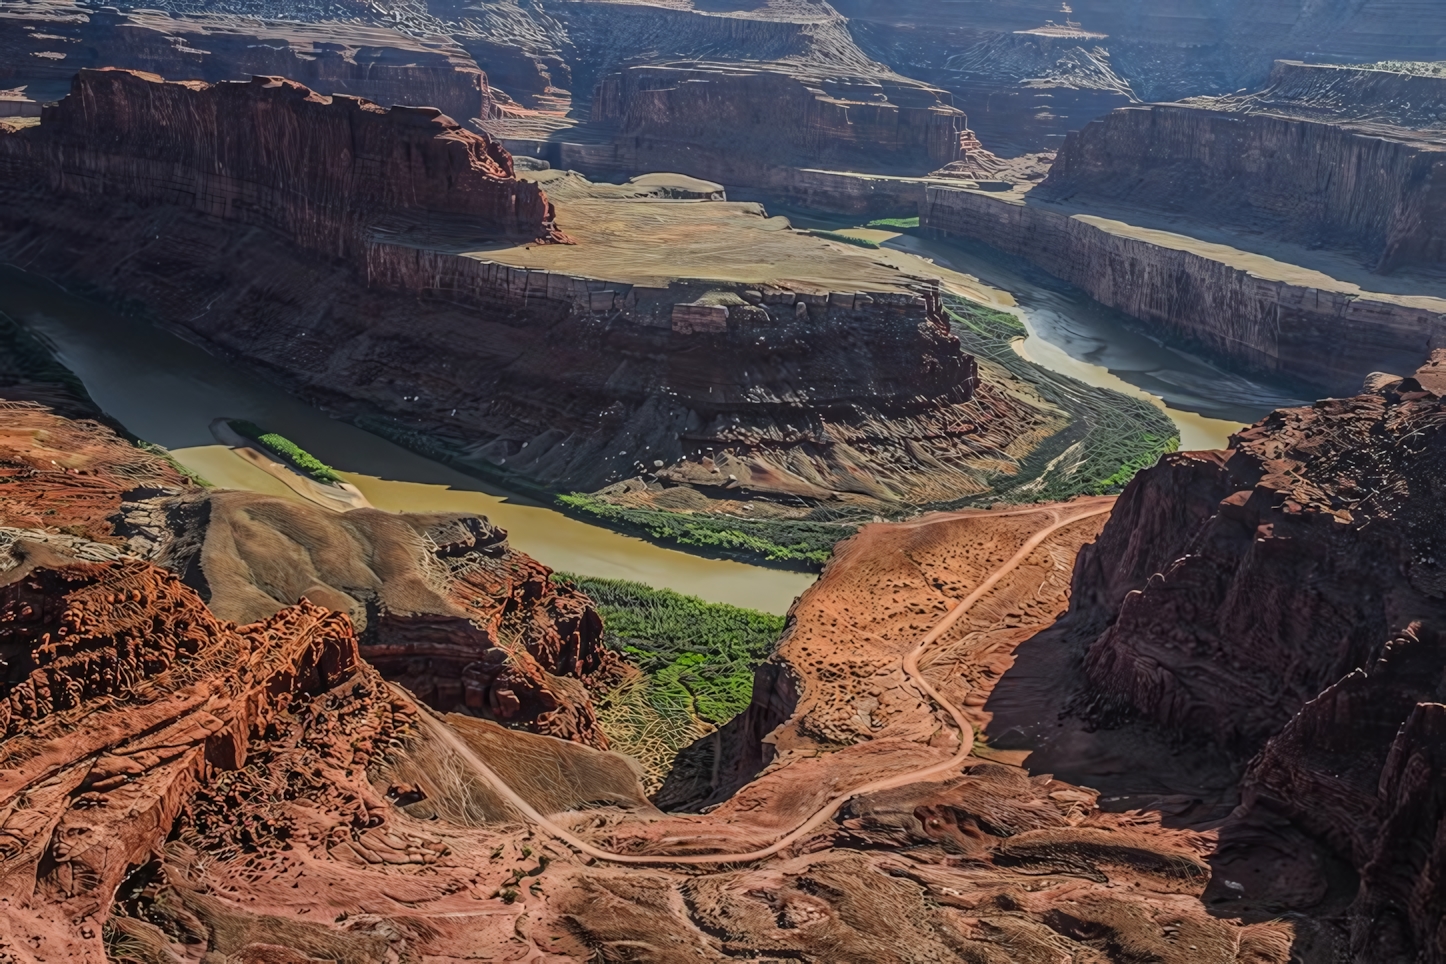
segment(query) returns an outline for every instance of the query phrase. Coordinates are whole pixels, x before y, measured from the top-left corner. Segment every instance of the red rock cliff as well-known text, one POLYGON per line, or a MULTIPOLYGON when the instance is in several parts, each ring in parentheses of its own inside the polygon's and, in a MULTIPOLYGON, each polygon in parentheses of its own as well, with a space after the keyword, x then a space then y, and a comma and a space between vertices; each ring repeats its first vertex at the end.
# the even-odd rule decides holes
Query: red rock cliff
POLYGON ((1187 742, 1215 745, 1244 765, 1243 806, 1223 831, 1284 817, 1359 874, 1359 889, 1348 920, 1356 961, 1446 961, 1446 935, 1439 927, 1446 884, 1446 805, 1439 790, 1446 674, 1446 530, 1441 507, 1446 488, 1446 354, 1440 351, 1412 377, 1374 376, 1365 394, 1279 412, 1234 437, 1231 452, 1171 455, 1130 484, 1097 542, 1080 552, 1067 626, 1084 647, 1084 667, 1096 694, 1093 713, 1101 723, 1137 715, 1173 731, 1187 742))
POLYGON ((490 137, 464 130, 436 109, 395 107, 387 111, 361 99, 322 96, 295 82, 260 76, 247 83, 170 82, 139 72, 104 69, 77 73, 70 95, 46 112, 40 126, 0 140, 0 173, 61 196, 184 206, 223 219, 280 230, 306 248, 336 256, 356 255, 372 225, 390 219, 444 217, 482 236, 545 241, 563 240, 546 197, 535 185, 515 179, 510 155, 490 137))

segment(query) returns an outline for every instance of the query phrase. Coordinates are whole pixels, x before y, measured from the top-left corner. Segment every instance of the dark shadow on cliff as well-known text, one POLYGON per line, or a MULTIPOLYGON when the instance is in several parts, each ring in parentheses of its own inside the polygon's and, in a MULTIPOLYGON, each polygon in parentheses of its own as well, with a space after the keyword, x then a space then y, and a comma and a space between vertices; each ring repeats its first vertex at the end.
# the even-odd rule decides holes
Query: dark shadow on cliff
POLYGON ((1022 643, 1015 652, 1015 662, 996 685, 984 709, 993 716, 983 734, 991 747, 1001 750, 1026 750, 1031 753, 1024 765, 1034 773, 1051 773, 1063 780, 1100 790, 1100 807, 1113 811, 1137 809, 1159 811, 1167 826, 1198 827, 1223 819, 1237 804, 1241 765, 1207 744, 1186 741, 1134 716, 1126 707, 1103 701, 1089 688, 1083 667, 1082 650, 1068 618, 1022 643))

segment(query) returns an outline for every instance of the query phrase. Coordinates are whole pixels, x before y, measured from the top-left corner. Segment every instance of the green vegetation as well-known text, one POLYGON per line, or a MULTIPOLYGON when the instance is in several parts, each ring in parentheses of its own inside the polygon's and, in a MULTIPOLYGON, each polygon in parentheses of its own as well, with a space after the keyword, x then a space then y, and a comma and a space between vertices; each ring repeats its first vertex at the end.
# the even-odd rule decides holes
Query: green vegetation
POLYGON ((604 619, 606 644, 627 656, 642 672, 642 677, 609 693, 598 704, 598 719, 614 748, 642 762, 649 793, 660 787, 678 752, 742 712, 751 700, 754 667, 768 655, 784 628, 785 618, 729 605, 715 603, 633 582, 556 574, 553 580, 572 584, 590 595, 604 619))
POLYGON ((810 230, 808 233, 814 236, 842 243, 870 249, 878 249, 882 246, 878 242, 856 237, 836 231, 824 230, 810 230))
POLYGON ((1177 450, 1179 438, 1175 425, 1160 409, 1143 400, 1106 389, 1092 387, 1023 359, 1010 344, 1027 333, 1018 317, 964 299, 945 296, 946 305, 954 331, 968 351, 1007 370, 1011 374, 1032 385, 1040 395, 1073 416, 1073 424, 1027 458, 1015 477, 995 479, 996 489, 985 501, 1027 502, 1065 499, 1075 496, 1119 493, 1138 471, 1155 463, 1161 455, 1177 450))
POLYGON ((746 708, 751 698, 753 670, 766 656, 784 628, 785 617, 705 600, 635 582, 558 574, 553 579, 570 582, 591 596, 603 618, 608 646, 626 654, 651 678, 650 702, 661 713, 687 712, 716 726, 724 724, 746 708))
POLYGON ((265 432, 258 426, 251 422, 243 420, 230 420, 229 425, 238 433, 253 440, 271 452, 288 461, 300 471, 319 482, 334 484, 343 481, 335 470, 323 463, 288 439, 278 434, 265 432))
POLYGON ((866 227, 882 229, 892 229, 899 230, 916 229, 920 227, 920 220, 919 216, 904 218, 885 218, 869 221, 866 227))
POLYGON ((619 507, 582 492, 557 496, 558 503, 575 512, 599 518, 616 527, 658 540, 755 560, 760 557, 772 562, 800 564, 808 568, 819 568, 828 560, 835 543, 853 534, 853 527, 824 522, 781 520, 747 520, 728 516, 676 513, 658 510, 619 507))

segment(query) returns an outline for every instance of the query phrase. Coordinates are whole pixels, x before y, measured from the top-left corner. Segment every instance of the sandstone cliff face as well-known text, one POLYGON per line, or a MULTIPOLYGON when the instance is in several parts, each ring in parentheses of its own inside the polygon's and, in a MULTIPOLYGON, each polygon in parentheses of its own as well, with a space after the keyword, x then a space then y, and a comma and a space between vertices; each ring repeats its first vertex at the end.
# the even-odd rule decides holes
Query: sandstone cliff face
POLYGON ((634 170, 650 167, 681 170, 696 176, 717 177, 727 172, 732 183, 757 184, 760 178, 739 170, 746 164, 802 167, 919 175, 959 159, 967 120, 944 92, 898 82, 849 85, 837 82, 821 85, 778 69, 752 69, 730 64, 677 64, 635 66, 603 78, 592 101, 591 120, 616 126, 619 145, 631 146, 634 170), (734 159, 712 161, 719 154, 734 159))
POLYGON ((460 45, 434 36, 424 39, 406 35, 392 24, 337 21, 309 23, 296 20, 297 11, 279 11, 281 22, 194 10, 167 15, 152 9, 119 11, 114 8, 89 9, 82 14, 58 4, 30 4, 10 10, 9 27, 0 34, 0 76, 44 83, 70 79, 78 69, 112 67, 153 72, 166 77, 218 81, 247 81, 254 75, 290 77, 325 95, 342 94, 362 97, 380 104, 437 108, 461 122, 490 116, 499 110, 486 75, 460 45))
POLYGON ((1377 658, 1386 640, 1415 620, 1433 621, 1443 616, 1442 570, 1438 567, 1433 519, 1442 454, 1435 427, 1440 402, 1412 380, 1386 392, 1323 402, 1310 409, 1284 410, 1235 437, 1235 448, 1227 459, 1191 454, 1171 456, 1136 480, 1121 498, 1125 512, 1082 557, 1073 614, 1098 620, 1100 605, 1110 626, 1091 644, 1086 665, 1093 680, 1149 717, 1250 755, 1309 701, 1348 672, 1377 658), (1097 582, 1112 573, 1114 585, 1102 592, 1097 582), (1171 538, 1149 538, 1151 531, 1171 531, 1171 538))
POLYGON ((1131 483, 1097 542, 1080 552, 1067 631, 1085 646, 1083 666, 1097 693, 1091 712, 1104 724, 1138 715, 1178 734, 1187 742, 1221 748, 1246 767, 1239 826, 1282 815, 1358 871, 1360 887, 1348 916, 1355 960, 1441 960, 1446 951, 1440 924, 1443 811, 1439 791, 1441 701, 1446 695, 1446 643, 1438 630, 1446 613, 1440 511, 1446 440, 1440 433, 1446 396, 1446 353, 1440 352, 1412 377, 1376 376, 1367 394, 1279 412, 1234 438, 1231 452, 1172 455, 1131 483))
MULTIPOLYGON (((1284 65, 1272 88, 1243 103, 1205 100, 1187 105, 1153 105, 1118 109, 1069 136, 1037 197, 1046 200, 1107 200, 1199 218, 1217 226, 1234 227, 1297 243, 1351 250, 1377 271, 1388 272, 1401 267, 1431 267, 1446 264, 1446 207, 1446 138, 1442 134, 1353 122, 1351 116, 1364 110, 1391 113, 1390 100, 1409 110, 1412 101, 1434 103, 1446 99, 1446 80, 1422 77, 1385 94, 1387 104, 1369 102, 1383 94, 1379 83, 1358 102, 1342 104, 1342 113, 1301 117, 1296 102, 1317 103, 1338 68, 1284 65), (1297 75, 1314 71, 1328 75, 1323 83, 1303 82, 1297 75)), ((1382 71, 1355 71, 1382 74, 1389 80, 1407 79, 1382 71)))
POLYGON ((1446 302, 1438 297, 1371 293, 1312 271, 1285 269, 1239 250, 1148 230, 1035 200, 931 185, 920 224, 943 234, 978 241, 1026 259, 1104 303, 1140 321, 1163 338, 1178 340, 1250 370, 1279 375, 1322 392, 1349 394, 1371 370, 1412 370, 1434 349, 1446 345, 1446 302))
POLYGON ((87 70, 77 75, 70 95, 46 113, 42 125, 0 140, 0 164, 10 179, 61 198, 177 205, 228 221, 278 230, 304 247, 329 256, 356 256, 371 225, 391 217, 449 217, 468 225, 481 236, 547 241, 561 240, 545 195, 535 186, 514 178, 510 156, 486 136, 464 131, 433 108, 393 108, 388 112, 361 100, 323 98, 300 85, 275 78, 257 78, 248 84, 166 83, 158 77, 114 70, 87 70))
POLYGON ((926 445, 956 442, 957 412, 977 387, 977 368, 950 331, 927 279, 885 279, 895 290, 862 292, 691 281, 637 283, 591 278, 583 255, 575 272, 541 271, 486 260, 486 240, 516 230, 527 238, 560 239, 541 191, 510 176, 510 158, 495 144, 418 110, 384 113, 354 100, 324 101, 292 84, 271 81, 200 88, 111 71, 82 73, 77 92, 38 126, 0 141, 6 171, 3 248, 45 274, 81 281, 143 304, 159 319, 219 351, 246 358, 298 393, 484 471, 560 488, 593 490, 635 474, 640 456, 684 466, 708 484, 727 482, 702 463, 727 449, 758 465, 757 478, 795 495, 859 488, 890 499, 924 484, 936 468, 908 453, 906 438, 926 445), (904 455, 907 478, 895 481, 892 458, 874 460, 875 482, 858 482, 856 443, 876 436, 882 419, 904 455), (217 135, 198 139, 171 125, 184 119, 217 135), (279 188, 294 173, 298 191, 279 188), (807 468, 789 467, 797 453, 807 468))

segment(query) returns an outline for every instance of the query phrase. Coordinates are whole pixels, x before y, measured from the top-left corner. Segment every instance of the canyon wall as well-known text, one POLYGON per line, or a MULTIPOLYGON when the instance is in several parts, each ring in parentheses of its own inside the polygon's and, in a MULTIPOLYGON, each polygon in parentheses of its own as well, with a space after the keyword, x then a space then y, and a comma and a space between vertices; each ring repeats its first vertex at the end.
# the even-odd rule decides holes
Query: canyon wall
MULTIPOLYGON (((86 71, 71 97, 49 110, 39 126, 0 136, 5 196, 3 249, 37 270, 123 296, 217 351, 245 359, 300 394, 402 439, 517 484, 593 490, 635 474, 641 461, 685 462, 714 488, 731 481, 708 468, 714 455, 742 445, 759 458, 756 477, 817 495, 833 485, 884 494, 891 490, 860 481, 859 456, 830 437, 831 426, 896 423, 900 437, 953 440, 943 427, 977 387, 977 369, 944 321, 935 287, 925 279, 887 277, 887 291, 821 290, 819 286, 703 281, 612 281, 582 253, 573 273, 534 270, 487 260, 486 243, 500 235, 526 241, 565 239, 541 190, 512 176, 511 157, 490 139, 459 130, 430 111, 325 99, 289 82, 260 80, 247 84, 177 84, 119 71, 86 71), (797 457, 810 463, 796 484, 774 472, 797 457)), ((920 478, 936 470, 921 460, 920 478)))
POLYGON ((1236 110, 1208 100, 1188 105, 1151 105, 1119 109, 1071 134, 1036 196, 1045 201, 1104 201, 1192 217, 1215 226, 1247 231, 1299 244, 1349 250, 1378 272, 1446 264, 1446 133, 1351 124, 1351 113, 1390 111, 1390 103, 1435 105, 1446 114, 1446 78, 1407 77, 1387 72, 1287 65, 1274 86, 1236 110), (1383 80, 1320 118, 1289 116, 1291 101, 1306 100, 1318 105, 1330 82, 1374 73, 1383 80), (1311 83, 1311 74, 1327 76, 1327 83, 1311 83))
POLYGON ((1435 348, 1446 347, 1446 303, 1438 298, 1372 294, 1311 271, 1296 270, 1219 245, 1197 243, 1187 237, 1134 229, 1123 223, 1072 213, 1071 209, 1024 198, 930 185, 921 225, 940 234, 981 242, 1034 263, 1051 274, 1078 287, 1097 300, 1140 321, 1161 337, 1178 340, 1245 368, 1281 376, 1327 393, 1349 393, 1371 371, 1411 370, 1435 348))
POLYGON ((246 81, 252 76, 286 76, 324 94, 344 94, 362 97, 384 105, 432 106, 461 122, 494 115, 498 110, 487 77, 463 47, 443 37, 417 38, 382 24, 347 22, 316 23, 275 21, 195 12, 173 17, 157 10, 67 9, 62 5, 33 4, 9 10, 5 30, 0 30, 0 78, 43 84, 69 80, 79 69, 113 67, 145 71, 179 79, 246 81))
POLYGON ((1089 712, 1103 727, 1143 718, 1187 744, 1215 747, 1245 767, 1243 805, 1221 831, 1222 851, 1244 831, 1284 816, 1359 874, 1355 903, 1347 915, 1355 961, 1443 960, 1446 938, 1440 930, 1446 812, 1439 789, 1442 701, 1446 694, 1446 556, 1440 543, 1440 511, 1446 455, 1446 352, 1409 377, 1377 376, 1365 394, 1279 412, 1233 438, 1231 451, 1172 455, 1131 482, 1096 543, 1080 551, 1068 613, 1061 625, 1082 650, 1083 668, 1093 688, 1089 712))
POLYGON ((33 185, 58 197, 184 206, 221 219, 279 230, 304 247, 333 256, 356 255, 371 224, 390 216, 458 218, 483 236, 546 241, 560 240, 546 196, 534 185, 515 179, 510 156, 486 136, 462 130, 432 108, 382 108, 353 98, 326 99, 297 84, 277 78, 257 78, 246 84, 171 83, 154 76, 115 70, 86 70, 77 75, 70 95, 46 111, 41 125, 0 139, 0 169, 17 185, 33 185))
POLYGON ((1007 155, 1058 148, 1064 134, 1129 101, 1160 101, 1258 88, 1269 76, 1275 59, 1291 58, 1330 63, 1367 63, 1387 60, 1430 61, 1446 59, 1446 11, 1430 0, 1269 0, 1250 4, 1199 0, 1144 4, 1130 0, 1094 0, 1065 15, 1050 0, 1004 0, 988 3, 942 4, 928 0, 834 0, 832 6, 849 19, 849 30, 867 55, 905 74, 951 91, 990 148, 1007 155), (1069 30, 1062 21, 1078 19, 1078 28, 1069 30))
POLYGON ((709 158, 722 154, 756 163, 840 170, 918 174, 944 166, 961 156, 960 134, 968 127, 964 113, 952 107, 945 92, 903 82, 820 82, 788 74, 783 68, 761 69, 729 64, 677 64, 634 66, 602 78, 592 102, 591 120, 616 126, 618 143, 636 149, 635 171, 650 165, 710 178, 720 175, 709 158))

